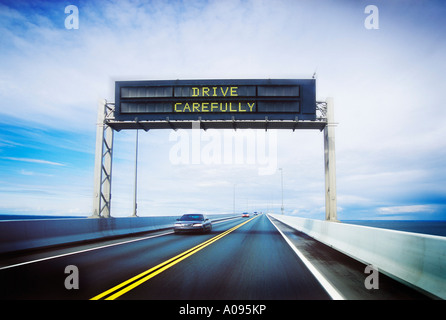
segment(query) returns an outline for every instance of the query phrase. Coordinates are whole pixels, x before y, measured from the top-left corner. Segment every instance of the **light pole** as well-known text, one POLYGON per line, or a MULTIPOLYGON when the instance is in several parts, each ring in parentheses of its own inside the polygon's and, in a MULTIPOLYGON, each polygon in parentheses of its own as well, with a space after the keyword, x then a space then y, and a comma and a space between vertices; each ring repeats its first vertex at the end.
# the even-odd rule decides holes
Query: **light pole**
POLYGON ((279 168, 279 169, 281 172, 281 182, 282 196, 282 200, 281 211, 282 215, 284 214, 284 210, 283 197, 283 168, 279 168))
MULTIPOLYGON (((135 156, 135 170, 134 189, 134 195, 133 212, 132 217, 137 217, 137 175, 138 157, 138 128, 136 131, 135 156)), ((137 117, 135 120, 137 121, 137 117)))
POLYGON ((236 189, 236 184, 234 184, 233 187, 233 213, 235 216, 235 205, 236 189))

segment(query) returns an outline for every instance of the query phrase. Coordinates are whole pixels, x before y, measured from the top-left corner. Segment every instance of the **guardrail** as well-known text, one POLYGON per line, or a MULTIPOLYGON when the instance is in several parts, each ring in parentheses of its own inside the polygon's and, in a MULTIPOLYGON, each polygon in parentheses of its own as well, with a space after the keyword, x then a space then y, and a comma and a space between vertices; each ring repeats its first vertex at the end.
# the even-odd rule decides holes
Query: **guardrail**
POLYGON ((446 237, 421 234, 340 223, 273 214, 269 214, 274 218, 297 230, 302 232, 331 247, 368 265, 372 265, 382 272, 403 283, 442 299, 446 299, 446 237))
MULTIPOLYGON (((22 250, 39 248, 76 242, 95 240, 103 238, 114 237, 134 234, 145 232, 171 228, 179 216, 160 216, 158 217, 122 217, 102 219, 79 218, 71 219, 16 220, 6 221, 0 221, 0 254, 22 250)), ((235 215, 221 215, 207 215, 212 221, 216 221, 233 217, 235 215)))

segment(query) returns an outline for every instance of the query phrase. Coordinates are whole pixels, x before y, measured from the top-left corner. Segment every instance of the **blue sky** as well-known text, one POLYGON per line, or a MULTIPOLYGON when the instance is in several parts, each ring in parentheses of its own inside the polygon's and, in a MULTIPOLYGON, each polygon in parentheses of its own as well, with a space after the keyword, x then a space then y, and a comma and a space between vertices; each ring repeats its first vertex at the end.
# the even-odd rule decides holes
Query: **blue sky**
MULTIPOLYGON (((114 100, 114 80, 270 78, 309 78, 317 71, 317 100, 333 97, 335 105, 338 211, 339 220, 366 219, 446 219, 446 109, 441 105, 446 85, 445 4, 441 1, 390 0, 382 1, 259 1, 67 1, 0 1, 0 214, 90 215, 92 208, 94 151, 98 99, 114 100), (369 4, 379 8, 379 29, 367 29, 363 24, 368 15, 363 11, 369 4), (79 29, 65 29, 67 15, 64 11, 69 4, 79 8, 79 29)), ((281 171, 283 167, 285 212, 314 219, 324 219, 323 133, 316 131, 295 131, 258 132, 206 131, 194 136, 191 131, 179 132, 165 130, 140 133, 138 215, 176 215, 186 212, 204 211, 209 213, 232 212, 235 189, 237 211, 281 211, 281 171), (225 163, 224 140, 233 143, 234 152, 225 163), (189 157, 179 158, 176 150, 188 147, 189 157), (237 152, 236 142, 247 142, 237 152)), ((129 216, 132 210, 135 131, 122 131, 115 134, 115 150, 113 161, 112 216, 129 216)))

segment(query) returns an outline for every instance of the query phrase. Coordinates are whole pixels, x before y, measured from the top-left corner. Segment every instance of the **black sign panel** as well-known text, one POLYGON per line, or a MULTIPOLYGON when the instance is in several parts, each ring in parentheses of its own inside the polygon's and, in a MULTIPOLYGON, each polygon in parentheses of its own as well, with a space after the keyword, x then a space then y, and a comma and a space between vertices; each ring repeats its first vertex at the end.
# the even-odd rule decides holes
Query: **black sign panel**
POLYGON ((116 81, 115 86, 115 121, 134 121, 136 117, 140 121, 162 121, 168 119, 172 121, 176 120, 195 121, 199 119, 203 121, 234 120, 292 120, 316 120, 315 79, 281 79, 247 80, 234 79, 236 80, 200 80, 146 81, 116 81))

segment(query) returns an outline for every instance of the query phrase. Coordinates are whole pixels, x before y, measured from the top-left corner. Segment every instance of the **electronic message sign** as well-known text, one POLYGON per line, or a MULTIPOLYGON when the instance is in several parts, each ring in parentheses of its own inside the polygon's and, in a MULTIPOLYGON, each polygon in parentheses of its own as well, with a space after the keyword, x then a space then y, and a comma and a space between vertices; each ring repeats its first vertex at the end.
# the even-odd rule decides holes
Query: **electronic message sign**
POLYGON ((116 121, 132 121, 136 118, 140 121, 195 121, 240 121, 259 120, 276 121, 290 120, 295 121, 307 120, 312 121, 316 120, 316 108, 315 79, 271 79, 255 80, 227 79, 225 80, 176 80, 146 81, 115 81, 115 111, 114 116, 116 121))

